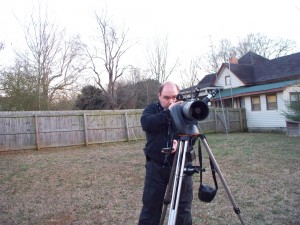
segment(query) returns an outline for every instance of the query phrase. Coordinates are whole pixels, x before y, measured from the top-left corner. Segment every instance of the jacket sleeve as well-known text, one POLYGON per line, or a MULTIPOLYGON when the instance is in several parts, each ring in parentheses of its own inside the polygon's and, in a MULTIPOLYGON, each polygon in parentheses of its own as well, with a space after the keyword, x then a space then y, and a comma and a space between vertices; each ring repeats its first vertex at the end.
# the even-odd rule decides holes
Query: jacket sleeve
POLYGON ((168 124, 171 119, 170 112, 168 109, 161 111, 156 113, 156 107, 154 104, 146 107, 141 118, 141 122, 142 128, 144 131, 153 132, 158 131, 168 124))

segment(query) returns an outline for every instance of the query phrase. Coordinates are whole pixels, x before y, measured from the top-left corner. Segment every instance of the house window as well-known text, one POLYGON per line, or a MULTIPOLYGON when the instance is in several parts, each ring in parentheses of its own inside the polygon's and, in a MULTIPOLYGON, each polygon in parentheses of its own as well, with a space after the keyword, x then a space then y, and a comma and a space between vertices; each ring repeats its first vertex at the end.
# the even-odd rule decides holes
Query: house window
POLYGON ((275 94, 270 94, 266 95, 266 98, 267 110, 276 110, 277 108, 277 95, 275 94))
POLYGON ((225 84, 226 86, 231 85, 231 81, 230 76, 225 76, 225 84))
POLYGON ((252 96, 251 99, 251 103, 252 111, 259 111, 261 110, 260 97, 261 96, 252 96))
POLYGON ((291 92, 290 95, 290 101, 293 102, 300 102, 300 92, 291 92))

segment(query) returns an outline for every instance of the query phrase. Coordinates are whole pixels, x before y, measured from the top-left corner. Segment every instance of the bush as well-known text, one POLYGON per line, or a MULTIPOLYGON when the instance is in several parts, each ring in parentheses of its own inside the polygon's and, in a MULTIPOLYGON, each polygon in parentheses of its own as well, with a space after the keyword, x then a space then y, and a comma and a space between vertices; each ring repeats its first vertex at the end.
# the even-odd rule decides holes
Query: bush
POLYGON ((284 115, 287 119, 295 121, 300 121, 300 102, 298 101, 294 101, 290 102, 286 103, 286 104, 288 111, 283 113, 285 114, 284 115))

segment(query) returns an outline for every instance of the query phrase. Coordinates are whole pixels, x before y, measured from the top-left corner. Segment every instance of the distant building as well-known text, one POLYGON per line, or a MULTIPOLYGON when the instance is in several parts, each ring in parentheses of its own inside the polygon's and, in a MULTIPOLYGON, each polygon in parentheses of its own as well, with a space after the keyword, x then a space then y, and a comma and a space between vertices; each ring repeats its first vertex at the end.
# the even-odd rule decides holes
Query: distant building
POLYGON ((187 96, 196 88, 200 89, 199 96, 205 96, 213 89, 219 89, 220 93, 215 98, 212 103, 215 107, 246 108, 247 126, 250 131, 261 130, 286 130, 286 124, 283 112, 287 110, 285 103, 289 101, 300 101, 300 52, 270 60, 252 52, 249 52, 238 59, 232 58, 229 63, 223 63, 216 74, 208 74, 199 82, 197 86, 189 89, 185 89, 183 93, 187 96))

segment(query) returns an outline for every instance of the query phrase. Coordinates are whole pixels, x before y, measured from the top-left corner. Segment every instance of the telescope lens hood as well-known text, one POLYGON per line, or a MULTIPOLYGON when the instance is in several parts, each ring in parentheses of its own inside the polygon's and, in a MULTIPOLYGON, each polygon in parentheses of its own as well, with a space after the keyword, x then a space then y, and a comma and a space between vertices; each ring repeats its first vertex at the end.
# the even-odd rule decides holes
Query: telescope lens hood
POLYGON ((184 103, 183 107, 183 111, 184 115, 187 119, 191 119, 198 120, 198 121, 203 120, 207 117, 209 113, 209 109, 207 105, 207 104, 202 101, 191 101, 193 102, 188 102, 184 103))
POLYGON ((172 119, 173 123, 181 135, 182 134, 190 134, 188 135, 195 134, 199 134, 198 123, 198 121, 203 120, 209 115, 209 109, 206 103, 202 101, 196 100, 198 101, 183 102, 182 104, 178 104, 171 108, 170 112, 172 119))

